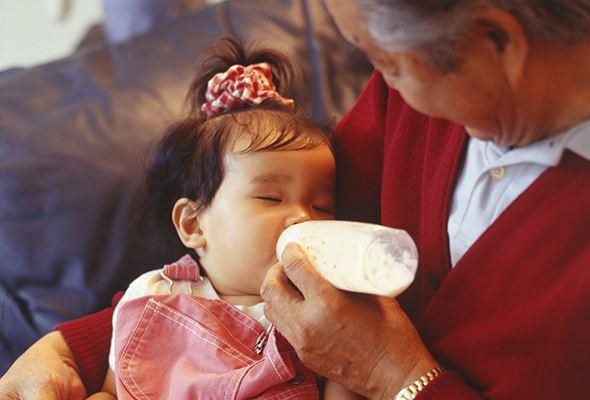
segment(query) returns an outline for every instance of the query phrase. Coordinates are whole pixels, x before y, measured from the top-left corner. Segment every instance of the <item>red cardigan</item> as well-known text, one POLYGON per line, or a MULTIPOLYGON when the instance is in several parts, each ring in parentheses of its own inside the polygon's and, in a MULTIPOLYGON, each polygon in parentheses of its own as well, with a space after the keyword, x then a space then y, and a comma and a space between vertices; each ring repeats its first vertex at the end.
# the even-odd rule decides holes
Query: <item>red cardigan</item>
MULTIPOLYGON (((427 117, 411 109, 396 92, 388 89, 380 75, 374 74, 355 106, 341 122, 336 139, 338 175, 338 218, 376 222, 407 230, 416 241, 420 256, 420 266, 416 281, 399 300, 416 325, 426 345, 435 357, 447 370, 417 397, 421 400, 590 398, 590 386, 585 383, 590 373, 590 176, 590 162, 568 152, 558 167, 549 169, 515 201, 473 245, 452 270, 446 231, 450 198, 465 148, 467 136, 463 128, 450 122, 427 117)), ((105 370, 112 309, 59 326, 75 355, 87 387, 92 391, 101 380, 105 370)))

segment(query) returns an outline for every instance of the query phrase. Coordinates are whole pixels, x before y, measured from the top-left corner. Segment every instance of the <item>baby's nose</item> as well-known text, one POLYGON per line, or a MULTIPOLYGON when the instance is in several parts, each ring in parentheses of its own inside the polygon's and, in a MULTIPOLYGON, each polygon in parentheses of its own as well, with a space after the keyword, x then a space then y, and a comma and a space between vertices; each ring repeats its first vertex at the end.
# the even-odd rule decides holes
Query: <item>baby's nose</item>
POLYGON ((285 223, 285 227, 288 227, 295 224, 311 220, 311 218, 308 211, 303 208, 300 208, 286 218, 285 223))

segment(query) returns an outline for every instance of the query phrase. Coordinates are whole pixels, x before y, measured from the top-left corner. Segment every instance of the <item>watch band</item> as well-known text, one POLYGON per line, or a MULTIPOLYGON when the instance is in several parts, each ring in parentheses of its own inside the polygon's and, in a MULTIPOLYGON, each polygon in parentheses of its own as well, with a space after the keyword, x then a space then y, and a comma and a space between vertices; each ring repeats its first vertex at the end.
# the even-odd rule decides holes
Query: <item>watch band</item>
POLYGON ((394 398, 394 400, 411 400, 415 399, 422 390, 438 376, 442 373, 443 369, 439 366, 429 371, 423 375, 418 378, 417 380, 403 388, 394 398))

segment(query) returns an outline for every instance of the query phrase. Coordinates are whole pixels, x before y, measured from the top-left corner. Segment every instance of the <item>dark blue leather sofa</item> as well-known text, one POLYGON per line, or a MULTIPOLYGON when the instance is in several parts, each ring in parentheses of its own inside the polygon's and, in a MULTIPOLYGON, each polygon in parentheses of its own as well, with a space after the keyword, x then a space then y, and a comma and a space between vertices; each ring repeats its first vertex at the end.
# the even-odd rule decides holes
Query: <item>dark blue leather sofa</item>
POLYGON ((60 322, 87 314, 108 305, 113 293, 126 287, 133 277, 174 257, 156 233, 139 234, 129 228, 128 219, 133 210, 133 199, 149 148, 165 125, 179 115, 185 94, 199 51, 223 34, 232 34, 248 42, 256 40, 287 53, 301 66, 302 74, 296 99, 318 121, 338 120, 353 103, 370 75, 370 67, 362 56, 345 43, 319 0, 229 0, 223 3, 186 13, 145 34, 116 45, 103 44, 49 64, 0 74, 0 375, 28 345, 60 322))

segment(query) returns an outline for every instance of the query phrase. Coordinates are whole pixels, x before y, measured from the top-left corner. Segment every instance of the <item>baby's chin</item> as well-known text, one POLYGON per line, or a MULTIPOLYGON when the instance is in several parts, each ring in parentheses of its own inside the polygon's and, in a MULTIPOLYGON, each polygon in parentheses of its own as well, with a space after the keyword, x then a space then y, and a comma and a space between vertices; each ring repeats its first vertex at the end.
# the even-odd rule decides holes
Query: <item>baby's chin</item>
POLYGON ((258 304, 263 301, 259 293, 255 294, 220 294, 221 299, 231 304, 235 305, 248 306, 252 306, 258 304))

